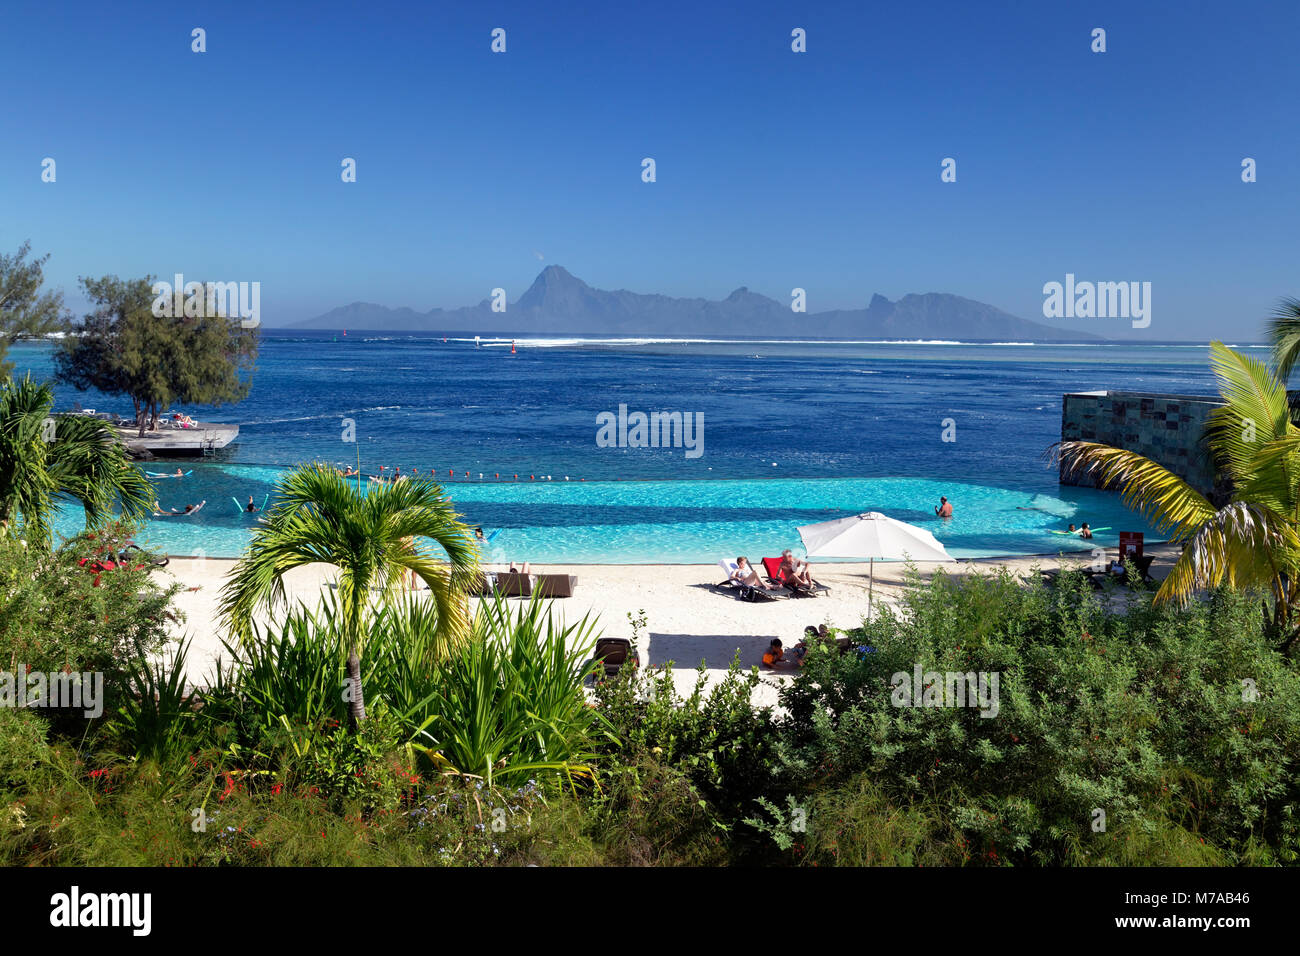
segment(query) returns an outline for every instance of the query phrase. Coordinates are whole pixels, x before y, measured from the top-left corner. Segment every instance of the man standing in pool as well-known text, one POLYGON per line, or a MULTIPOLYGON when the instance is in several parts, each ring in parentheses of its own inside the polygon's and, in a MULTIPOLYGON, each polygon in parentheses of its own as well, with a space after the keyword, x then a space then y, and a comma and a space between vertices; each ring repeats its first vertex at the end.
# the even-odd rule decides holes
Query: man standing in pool
POLYGON ((940 505, 935 507, 935 514, 942 518, 951 518, 953 514, 953 509, 946 496, 941 496, 940 505))

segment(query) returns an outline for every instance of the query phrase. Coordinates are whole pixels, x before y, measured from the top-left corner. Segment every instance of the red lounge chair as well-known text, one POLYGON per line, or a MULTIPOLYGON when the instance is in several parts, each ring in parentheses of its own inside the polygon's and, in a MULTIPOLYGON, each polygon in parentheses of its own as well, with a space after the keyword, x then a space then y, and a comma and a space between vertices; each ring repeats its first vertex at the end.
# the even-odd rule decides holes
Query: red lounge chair
POLYGON ((808 588, 794 583, 787 583, 785 574, 781 570, 781 558, 763 557, 762 563, 769 579, 774 584, 787 589, 797 596, 815 596, 823 592, 829 593, 830 589, 814 580, 812 588, 808 588))

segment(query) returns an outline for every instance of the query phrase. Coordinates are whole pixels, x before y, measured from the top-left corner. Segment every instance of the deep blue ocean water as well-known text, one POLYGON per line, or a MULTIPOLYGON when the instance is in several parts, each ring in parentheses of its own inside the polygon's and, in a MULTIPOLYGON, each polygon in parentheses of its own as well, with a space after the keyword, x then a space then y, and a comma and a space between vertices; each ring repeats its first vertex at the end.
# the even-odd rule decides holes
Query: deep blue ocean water
MULTIPOLYGON (((360 465, 371 475, 383 466, 437 472, 467 520, 499 532, 496 557, 539 562, 697 562, 797 545, 794 525, 876 509, 930 528, 956 556, 1050 552, 1083 544, 1048 532, 1071 520, 1151 532, 1111 495, 1061 487, 1041 453, 1059 437, 1062 392, 1101 389, 1214 394, 1204 345, 996 345, 519 338, 513 355, 510 340, 426 336, 266 332, 248 400, 223 408, 177 407, 199 419, 239 423, 240 439, 212 459, 195 462, 193 477, 156 482, 164 508, 208 500, 197 517, 154 522, 142 538, 173 554, 235 555, 241 550, 254 523, 237 512, 231 497, 261 502, 285 467, 311 460, 360 465), (620 409, 703 414, 703 455, 689 459, 682 449, 598 447, 596 415, 620 409), (945 524, 932 515, 940 493, 953 499, 957 515, 945 524), (355 422, 355 443, 344 442, 346 418, 355 422)), ((49 344, 23 344, 10 350, 19 374, 50 375, 49 344)), ((82 405, 129 415, 129 402, 57 387, 60 408, 82 405)), ((71 513, 60 524, 66 534, 78 524, 71 513)))

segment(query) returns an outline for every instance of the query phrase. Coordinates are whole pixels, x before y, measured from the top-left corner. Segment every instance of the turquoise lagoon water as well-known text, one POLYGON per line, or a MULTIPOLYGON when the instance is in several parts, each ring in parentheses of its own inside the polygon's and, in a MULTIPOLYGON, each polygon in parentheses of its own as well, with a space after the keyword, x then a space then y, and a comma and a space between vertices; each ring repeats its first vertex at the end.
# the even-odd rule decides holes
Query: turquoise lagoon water
MULTIPOLYGON (((195 469, 192 478, 154 482, 164 509, 208 500, 197 517, 152 521, 140 537, 167 554, 237 556, 257 524, 240 507, 250 493, 259 504, 289 466, 316 459, 340 466, 359 461, 369 475, 383 466, 437 473, 467 520, 498 532, 491 558, 545 563, 711 562, 740 554, 756 557, 798 544, 796 526, 873 509, 931 529, 956 557, 1083 551, 1087 543, 1049 533, 1072 522, 1111 527, 1094 542, 1114 546, 1118 530, 1150 531, 1112 495, 1061 486, 1042 452, 1060 437, 1061 392, 1115 387, 1190 395, 1215 391, 1204 345, 1090 344, 1085 345, 556 339, 520 336, 516 355, 507 339, 476 349, 472 337, 266 332, 249 397, 235 406, 176 408, 203 420, 239 423, 239 439, 211 460, 160 461, 148 470, 195 469), (597 442, 597 415, 623 406, 633 410, 679 410, 705 417, 703 455, 688 459, 680 449, 607 448, 597 442), (955 519, 943 523, 932 514, 941 493, 954 502, 955 519), (956 424, 956 442, 942 437, 948 422, 956 424), (496 474, 522 481, 493 482, 496 474)), ((18 371, 44 380, 53 373, 49 344, 21 343, 9 351, 18 371)), ((56 387, 58 408, 83 406, 131 414, 123 399, 56 387)), ((66 535, 80 527, 80 513, 66 511, 58 527, 66 535)))
MULTIPOLYGON (((796 527, 873 509, 928 529, 958 558, 1079 551, 1116 545, 1119 530, 1142 531, 1154 540, 1154 532, 1124 508, 1114 494, 1055 486, 1044 492, 1010 490, 977 483, 889 477, 883 478, 624 481, 451 482, 446 489, 467 521, 496 532, 487 559, 496 562, 527 560, 536 563, 711 563, 722 557, 777 555, 783 547, 800 548, 796 527), (1089 542, 1052 532, 1086 521, 1096 527, 1111 527, 1089 542), (932 513, 941 493, 955 504, 954 518, 942 521, 932 513)), ((191 478, 156 482, 174 490, 163 505, 173 507, 208 499, 199 515, 151 521, 139 537, 141 543, 174 556, 235 557, 243 551, 257 526, 255 518, 242 513, 228 492, 232 486, 252 495, 259 506, 283 470, 264 466, 196 464, 191 478)), ((69 508, 59 517, 59 532, 70 535, 80 528, 80 512, 69 508)))

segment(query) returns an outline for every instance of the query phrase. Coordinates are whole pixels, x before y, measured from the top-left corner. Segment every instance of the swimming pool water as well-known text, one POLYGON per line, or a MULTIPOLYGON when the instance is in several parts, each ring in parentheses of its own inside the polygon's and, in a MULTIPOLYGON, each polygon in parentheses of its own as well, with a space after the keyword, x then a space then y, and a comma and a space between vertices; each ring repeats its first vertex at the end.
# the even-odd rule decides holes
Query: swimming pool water
MULTIPOLYGON (((970 482, 894 477, 890 478, 500 482, 451 482, 445 487, 466 522, 497 532, 487 559, 497 562, 636 564, 645 563, 712 563, 723 557, 774 555, 786 546, 801 551, 796 527, 865 511, 878 511, 929 530, 958 558, 1081 551, 1116 545, 1119 530, 1143 532, 1154 540, 1154 531, 1122 506, 1116 494, 1059 486, 1045 479, 1041 491, 1015 490, 970 482), (1109 529, 1090 542, 1051 532, 1084 522, 1109 529), (954 503, 954 517, 942 521, 932 511, 942 494, 954 503)), ((250 493, 259 506, 285 470, 266 466, 197 463, 190 478, 155 481, 164 508, 208 501, 198 515, 150 521, 139 537, 140 542, 170 555, 238 557, 259 525, 240 509, 250 493)), ((81 529, 81 510, 65 507, 55 525, 62 535, 81 529)))

